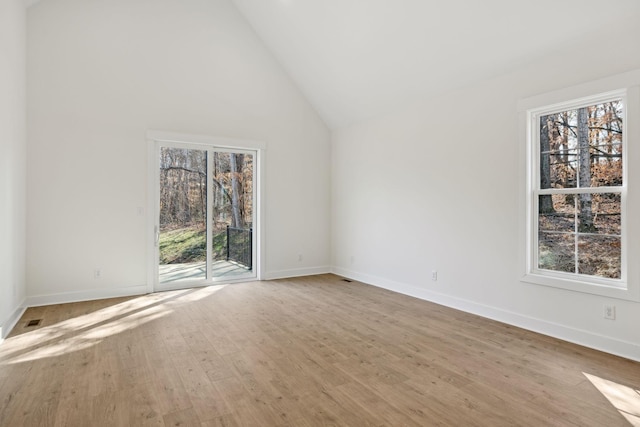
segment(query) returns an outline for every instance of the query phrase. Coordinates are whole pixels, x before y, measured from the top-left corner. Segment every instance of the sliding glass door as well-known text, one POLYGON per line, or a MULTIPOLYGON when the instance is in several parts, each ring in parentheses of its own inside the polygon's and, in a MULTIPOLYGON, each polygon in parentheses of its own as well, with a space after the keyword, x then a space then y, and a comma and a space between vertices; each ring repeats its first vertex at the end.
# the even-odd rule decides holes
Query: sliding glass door
POLYGON ((155 253, 155 287, 159 290, 205 285, 209 283, 249 280, 256 278, 255 266, 256 250, 255 208, 256 203, 255 176, 256 152, 190 144, 156 142, 156 198, 155 253))

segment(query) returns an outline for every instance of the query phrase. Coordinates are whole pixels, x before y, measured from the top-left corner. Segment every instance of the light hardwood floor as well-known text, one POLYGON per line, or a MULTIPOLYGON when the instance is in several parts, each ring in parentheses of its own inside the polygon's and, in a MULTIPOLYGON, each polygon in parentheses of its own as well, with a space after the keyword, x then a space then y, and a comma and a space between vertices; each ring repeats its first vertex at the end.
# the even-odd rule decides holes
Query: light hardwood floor
POLYGON ((355 282, 349 283, 331 275, 230 285, 153 294, 146 296, 31 308, 0 348, 0 426, 336 426, 619 426, 640 425, 640 364, 451 309, 355 282), (24 327, 27 319, 44 319, 41 327, 24 327))

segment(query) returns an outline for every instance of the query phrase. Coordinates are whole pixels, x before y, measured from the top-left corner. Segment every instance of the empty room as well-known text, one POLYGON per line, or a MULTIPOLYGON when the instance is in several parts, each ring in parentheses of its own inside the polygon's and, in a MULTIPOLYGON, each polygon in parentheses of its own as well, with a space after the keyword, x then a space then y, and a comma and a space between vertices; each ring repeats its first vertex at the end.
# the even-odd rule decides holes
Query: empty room
POLYGON ((637 0, 448 1, 418 0, 0 0, 0 426, 640 426, 640 16, 637 0))

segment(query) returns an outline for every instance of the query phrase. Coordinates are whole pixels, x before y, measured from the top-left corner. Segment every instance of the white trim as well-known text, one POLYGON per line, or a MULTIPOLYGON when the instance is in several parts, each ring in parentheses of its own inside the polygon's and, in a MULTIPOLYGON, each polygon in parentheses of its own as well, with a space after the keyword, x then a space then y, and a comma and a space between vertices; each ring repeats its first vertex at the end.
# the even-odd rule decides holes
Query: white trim
MULTIPOLYGON (((540 142, 539 133, 540 125, 539 120, 541 116, 609 102, 621 100, 624 107, 623 114, 623 153, 622 162, 626 161, 627 143, 627 89, 621 89, 591 96, 586 96, 576 100, 571 100, 550 106, 544 106, 527 111, 528 131, 529 158, 526 166, 532 169, 528 175, 532 177, 527 192, 530 198, 530 215, 531 221, 527 226, 531 228, 528 234, 531 258, 523 281, 531 283, 557 287, 572 290, 611 296, 607 288, 627 290, 626 267, 626 220, 627 214, 625 210, 627 182, 626 167, 622 167, 623 179, 623 185, 616 187, 581 187, 557 189, 556 188, 540 189, 540 142), (538 264, 538 256, 539 232, 538 227, 539 213, 538 199, 539 195, 568 194, 587 194, 608 193, 619 194, 621 198, 621 228, 622 232, 621 263, 621 277, 617 279, 611 279, 574 273, 568 273, 539 269, 538 264)), ((618 297, 624 298, 625 294, 618 294, 618 297)))
MULTIPOLYGON (((590 95, 585 95, 574 99, 567 98, 563 101, 550 104, 544 104, 525 110, 530 114, 538 118, 545 115, 559 113, 568 110, 577 109, 581 107, 589 106, 625 98, 627 91, 625 86, 624 88, 598 93, 593 93, 590 95)), ((564 92, 563 89, 557 92, 564 92)))
POLYGON ((276 271, 266 272, 263 280, 272 280, 288 278, 297 277, 325 274, 330 273, 332 269, 330 266, 322 266, 318 267, 314 267, 294 269, 282 270, 276 271))
POLYGON ((640 108, 640 70, 635 70, 630 72, 524 99, 518 102, 520 139, 524 171, 521 182, 522 199, 520 205, 522 216, 521 269, 520 280, 523 282, 633 301, 640 301, 640 283, 637 278, 640 272, 635 264, 628 261, 637 257, 640 247, 631 236, 636 235, 628 218, 635 218, 638 214, 638 204, 629 201, 628 185, 637 186, 640 181, 639 176, 631 171, 628 165, 635 164, 640 152, 640 132, 635 119, 640 108), (536 246, 537 238, 537 196, 541 194, 559 193, 576 194, 585 192, 594 193, 619 193, 621 197, 622 257, 621 262, 622 274, 620 279, 610 279, 542 270, 537 268, 536 246), (596 187, 544 190, 539 189, 539 127, 538 120, 541 115, 609 101, 615 99, 622 99, 624 104, 623 149, 623 186, 611 188, 596 187))
MULTIPOLYGON (((585 276, 580 276, 575 274, 558 272, 549 273, 541 270, 535 270, 531 273, 523 274, 520 280, 526 283, 553 287, 573 291, 586 293, 624 300, 636 301, 635 293, 629 290, 629 287, 622 287, 616 282, 612 281, 611 284, 601 283, 593 283, 579 280, 585 276), (564 275, 568 277, 561 277, 564 275)), ((602 282, 606 282, 603 278, 602 282)))
POLYGON ((580 329, 569 327, 542 319, 527 316, 495 307, 477 303, 466 299, 450 296, 414 286, 338 267, 332 267, 332 273, 367 284, 438 304, 497 321, 576 344, 640 362, 640 343, 619 340, 580 329))
MULTIPOLYGON (((265 153, 268 145, 264 142, 251 140, 238 139, 152 130, 147 130, 146 135, 148 146, 148 187, 147 244, 148 251, 147 262, 147 280, 148 292, 169 290, 175 288, 173 284, 160 284, 157 275, 158 246, 155 241, 158 230, 159 206, 159 182, 157 172, 159 165, 159 155, 161 146, 221 152, 245 153, 253 156, 254 187, 253 192, 253 221, 254 239, 252 250, 254 262, 252 274, 235 279, 227 280, 204 279, 175 284, 176 289, 188 287, 213 285, 246 281, 261 280, 264 274, 265 240, 266 233, 263 226, 265 210, 264 206, 265 176, 265 153)), ((207 186, 207 200, 211 200, 212 190, 211 186, 207 186)), ((207 278, 211 273, 211 263, 207 258, 207 278)), ((207 222, 210 230, 211 220, 210 212, 207 208, 207 222)), ((207 247, 211 247, 210 233, 207 233, 207 247)), ((207 170, 211 170, 211 159, 208 159, 207 170)))
POLYGON ((146 245, 147 249, 147 292, 152 293, 157 285, 157 272, 156 261, 158 258, 158 247, 155 243, 156 235, 159 231, 157 228, 156 218, 158 217, 157 206, 159 206, 159 195, 157 189, 157 180, 156 173, 159 169, 159 144, 153 140, 148 140, 147 183, 147 241, 146 245))
POLYGON ((252 255, 255 262, 254 268, 257 276, 256 279, 261 281, 265 277, 266 259, 267 254, 266 247, 266 166, 266 143, 264 149, 256 149, 256 154, 254 160, 254 177, 258 175, 257 187, 254 179, 254 190, 253 194, 254 198, 254 234, 258 237, 257 241, 253 246, 254 253, 252 255))
POLYGON ((50 305, 55 304, 61 304, 113 298, 133 296, 143 295, 147 294, 147 285, 134 286, 106 289, 94 289, 83 291, 77 291, 52 294, 47 294, 27 297, 26 302, 26 307, 33 307, 50 305))
POLYGON ((518 112, 523 112, 545 106, 550 106, 564 103, 568 100, 578 100, 596 94, 604 94, 632 86, 640 84, 640 69, 624 73, 585 83, 565 88, 557 91, 549 92, 529 97, 518 101, 517 106, 518 112))
POLYGON ((622 194, 626 188, 621 186, 619 187, 583 187, 561 188, 541 189, 535 190, 536 195, 568 194, 576 194, 574 195, 585 193, 595 194, 616 193, 622 194))
POLYGON ((265 142, 252 140, 238 139, 222 137, 216 137, 205 135, 180 133, 154 130, 148 130, 146 133, 146 139, 161 142, 187 143, 210 146, 215 146, 220 148, 235 149, 260 150, 267 150, 267 145, 265 142))
POLYGON ((213 199, 213 185, 211 185, 211 177, 210 173, 214 170, 214 156, 209 155, 210 151, 206 151, 207 154, 206 159, 206 171, 205 175, 206 195, 205 209, 206 217, 206 234, 205 238, 206 242, 205 254, 206 258, 205 267, 206 268, 205 275, 206 278, 213 278, 213 264, 211 258, 209 255, 209 249, 213 247, 213 209, 210 209, 210 204, 213 199))
POLYGON ((17 324, 20 319, 26 310, 26 300, 23 301, 6 320, 0 327, 0 345, 17 324))

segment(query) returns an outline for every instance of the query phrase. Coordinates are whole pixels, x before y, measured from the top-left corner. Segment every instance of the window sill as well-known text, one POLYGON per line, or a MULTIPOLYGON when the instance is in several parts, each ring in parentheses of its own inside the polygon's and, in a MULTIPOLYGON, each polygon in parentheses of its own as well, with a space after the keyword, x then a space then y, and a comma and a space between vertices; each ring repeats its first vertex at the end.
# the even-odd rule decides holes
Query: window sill
POLYGON ((611 284, 603 283, 594 283, 577 280, 573 278, 565 278, 549 275, 542 273, 527 273, 521 279, 522 282, 578 292, 632 301, 640 301, 640 295, 629 288, 626 282, 620 281, 611 281, 611 284))

